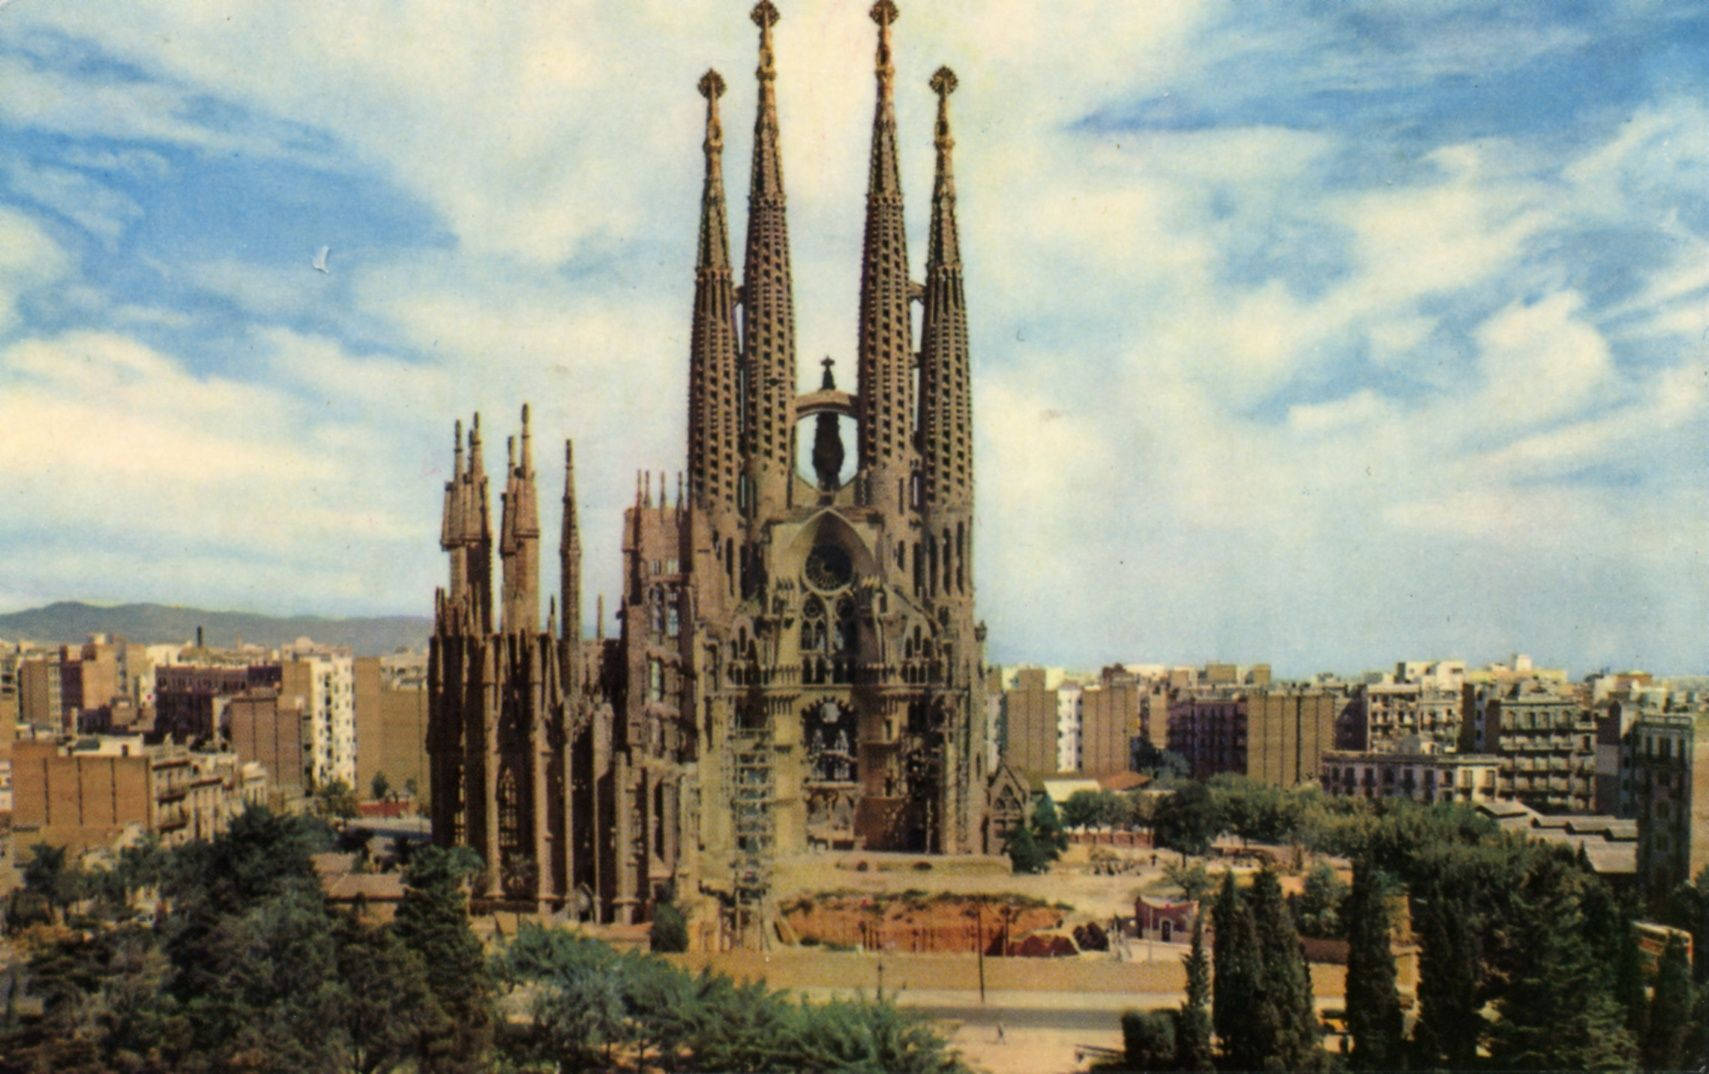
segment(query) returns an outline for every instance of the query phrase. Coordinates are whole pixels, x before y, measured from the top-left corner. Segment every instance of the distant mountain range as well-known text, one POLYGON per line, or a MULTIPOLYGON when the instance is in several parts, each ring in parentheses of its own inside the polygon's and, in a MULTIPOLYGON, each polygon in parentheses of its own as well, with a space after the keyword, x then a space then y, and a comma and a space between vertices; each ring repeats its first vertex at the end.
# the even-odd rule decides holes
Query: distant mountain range
POLYGON ((218 611, 147 603, 102 606, 79 602, 59 602, 44 607, 0 615, 0 639, 66 643, 80 642, 93 633, 120 635, 133 642, 152 644, 193 641, 200 625, 206 645, 231 647, 239 641, 273 647, 306 636, 317 642, 349 648, 359 655, 382 655, 401 649, 424 648, 433 628, 429 617, 403 616, 360 618, 330 618, 311 616, 276 617, 250 613, 218 611))

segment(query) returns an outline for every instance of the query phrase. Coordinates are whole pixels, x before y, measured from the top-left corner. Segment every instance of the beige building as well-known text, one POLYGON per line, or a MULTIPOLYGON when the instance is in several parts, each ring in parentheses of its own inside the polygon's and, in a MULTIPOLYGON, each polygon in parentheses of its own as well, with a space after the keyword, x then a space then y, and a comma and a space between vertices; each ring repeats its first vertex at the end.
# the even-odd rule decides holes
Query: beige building
POLYGON ((1570 687, 1538 679, 1479 686, 1469 681, 1463 691, 1465 715, 1461 730, 1461 752, 1493 754, 1502 759, 1498 796, 1513 799, 1545 812, 1590 814, 1595 805, 1596 748, 1597 724, 1595 714, 1570 687))
POLYGON ((32 654, 21 661, 17 668, 20 714, 21 721, 36 727, 50 728, 57 732, 63 729, 63 710, 59 661, 45 655, 32 654))
MULTIPOLYGON (((281 697, 298 699, 303 703, 307 716, 304 735, 311 789, 339 780, 356 789, 356 688, 355 661, 348 654, 303 650, 283 662, 281 697)), ((377 686, 377 668, 369 680, 377 686)))
POLYGON ((1131 770, 1133 740, 1141 734, 1145 682, 1118 667, 1103 669, 1098 682, 1084 686, 1081 702, 1079 771, 1093 777, 1131 770))
POLYGON ((229 698, 249 690, 266 687, 278 688, 281 674, 279 663, 246 664, 181 664, 156 668, 154 673, 155 733, 186 743, 210 741, 221 731, 220 716, 229 698))
POLYGON ((1321 755, 1334 749, 1336 719, 1341 707, 1339 696, 1322 690, 1278 687, 1263 689, 1229 689, 1181 692, 1170 704, 1166 747, 1186 758, 1192 775, 1199 780, 1226 771, 1284 787, 1319 782, 1321 755))
POLYGON ((1398 748, 1402 741, 1412 738, 1426 739, 1451 749, 1458 745, 1461 730, 1463 698, 1460 689, 1414 680, 1362 684, 1354 690, 1355 725, 1362 738, 1362 749, 1377 751, 1398 748))
POLYGON ((359 700, 357 712, 357 793, 362 796, 370 795, 375 775, 383 774, 392 791, 403 794, 413 784, 417 797, 425 801, 430 794, 428 757, 426 751, 428 720, 428 694, 424 683, 402 686, 383 681, 377 690, 377 700, 371 710, 359 700))
POLYGON ((1497 792, 1500 762, 1495 756, 1445 752, 1436 742, 1415 737, 1398 743, 1394 752, 1330 752, 1323 755, 1320 783, 1328 794, 1374 798, 1406 798, 1426 804, 1438 802, 1480 802, 1493 799, 1497 792))
POLYGON ((1639 824, 1638 868, 1641 881, 1651 895, 1663 895, 1694 877, 1709 864, 1709 713, 1646 715, 1636 720, 1627 736, 1623 767, 1629 805, 1639 824))
POLYGON ((1014 768, 1024 780, 1058 771, 1058 696, 1056 688, 1047 686, 1047 670, 1037 667, 1023 667, 1016 671, 1013 685, 1002 692, 999 717, 1000 762, 1014 768))
POLYGON ((282 698, 277 686, 260 686, 222 699, 224 733, 230 749, 244 761, 259 764, 267 771, 274 791, 285 800, 300 798, 305 794, 310 782, 304 747, 304 733, 307 720, 305 703, 295 696, 282 698))
POLYGON ((80 849, 107 845, 142 834, 156 834, 167 846, 210 837, 224 830, 229 819, 249 803, 264 801, 268 784, 259 766, 245 764, 233 753, 197 753, 175 745, 145 746, 140 735, 67 741, 35 740, 16 743, 13 760, 13 833, 16 846, 43 842, 80 849))

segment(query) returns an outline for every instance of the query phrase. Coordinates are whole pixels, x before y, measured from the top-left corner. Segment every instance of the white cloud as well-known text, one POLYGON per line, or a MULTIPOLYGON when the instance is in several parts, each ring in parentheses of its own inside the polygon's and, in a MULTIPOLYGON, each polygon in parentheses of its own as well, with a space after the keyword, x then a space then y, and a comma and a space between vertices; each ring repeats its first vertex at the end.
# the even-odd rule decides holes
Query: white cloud
POLYGON ((59 279, 72 268, 72 259, 35 219, 14 209, 0 204, 0 333, 9 328, 16 322, 18 302, 26 293, 59 279))

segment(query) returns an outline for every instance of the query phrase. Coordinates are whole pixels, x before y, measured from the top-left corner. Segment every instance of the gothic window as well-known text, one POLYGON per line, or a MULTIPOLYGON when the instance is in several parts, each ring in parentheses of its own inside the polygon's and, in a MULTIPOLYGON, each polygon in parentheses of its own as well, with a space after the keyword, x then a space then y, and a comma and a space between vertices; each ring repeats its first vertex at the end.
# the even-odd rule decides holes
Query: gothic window
POLYGON ((814 547, 809 554, 805 566, 806 581, 816 589, 825 592, 832 592, 846 587, 853 578, 853 566, 851 558, 846 550, 835 544, 822 544, 814 547))
POLYGON ((664 668, 661 660, 655 658, 648 661, 648 699, 655 702, 664 700, 664 668))
POLYGON ((851 653, 855 650, 856 632, 856 625, 854 603, 850 597, 845 596, 836 601, 836 619, 833 649, 838 653, 851 653))
POLYGON ((827 640, 826 621, 826 610, 823 602, 818 596, 810 596, 804 601, 800 644, 803 652, 820 652, 825 650, 827 640))
POLYGON ((668 604, 665 610, 666 626, 665 631, 667 636, 673 638, 678 637, 680 633, 680 612, 677 604, 674 600, 668 604))
POLYGON ((520 812, 520 794, 514 768, 507 762, 501 766, 496 786, 498 821, 499 848, 502 855, 508 855, 521 850, 522 830, 520 812))

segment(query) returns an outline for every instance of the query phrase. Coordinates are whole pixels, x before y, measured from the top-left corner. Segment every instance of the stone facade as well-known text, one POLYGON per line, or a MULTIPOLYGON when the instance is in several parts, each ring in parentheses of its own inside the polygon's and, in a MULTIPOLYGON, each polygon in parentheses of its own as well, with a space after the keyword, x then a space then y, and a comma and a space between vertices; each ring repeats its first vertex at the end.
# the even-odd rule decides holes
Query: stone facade
POLYGON ((819 390, 797 396, 795 330, 773 48, 777 10, 766 0, 752 10, 759 32, 758 103, 741 286, 731 265, 722 168, 721 76, 706 73, 705 171, 690 338, 686 488, 643 476, 623 521, 623 585, 619 637, 581 640, 580 550, 572 458, 567 444, 560 592, 540 630, 538 514, 529 412, 507 454, 501 521, 494 535, 479 423, 457 438, 441 533, 451 578, 438 597, 429 672, 429 748, 435 840, 474 847, 485 863, 476 897, 490 903, 561 909, 612 922, 644 921, 661 897, 694 900, 717 915, 730 942, 754 941, 771 915, 768 871, 778 858, 832 847, 962 854, 992 849, 983 636, 973 614, 971 395, 948 108, 956 77, 943 68, 929 82, 937 95, 936 166, 924 284, 909 279, 894 109, 891 0, 878 2, 877 90, 859 303, 858 393, 838 389, 828 360, 819 390), (858 428, 853 475, 846 477, 840 419, 858 428), (811 436, 812 476, 795 467, 800 435, 811 436), (489 577, 495 537, 502 567, 497 601, 489 577), (917 352, 910 318, 914 301, 924 306, 917 352))

